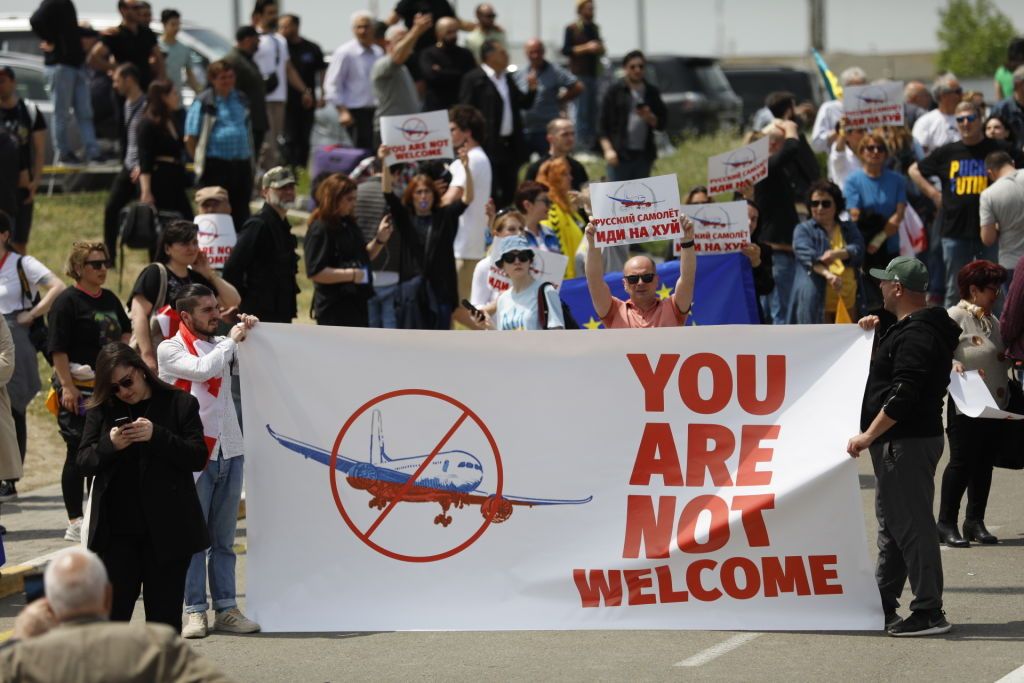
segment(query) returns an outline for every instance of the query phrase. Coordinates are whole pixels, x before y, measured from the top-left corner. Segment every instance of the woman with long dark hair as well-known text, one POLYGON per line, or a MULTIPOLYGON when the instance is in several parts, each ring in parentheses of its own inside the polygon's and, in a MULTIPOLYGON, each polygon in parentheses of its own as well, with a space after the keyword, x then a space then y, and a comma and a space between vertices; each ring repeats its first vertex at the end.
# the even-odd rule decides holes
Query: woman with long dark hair
POLYGON ((198 229, 194 223, 182 219, 170 223, 162 232, 157 244, 156 260, 140 273, 133 287, 127 303, 132 324, 132 331, 140 354, 151 368, 157 369, 156 347, 162 339, 171 337, 177 331, 176 316, 172 310, 179 294, 188 285, 201 284, 214 291, 223 310, 239 306, 241 298, 236 288, 210 266, 206 256, 198 247, 198 229), (169 316, 166 328, 151 324, 152 317, 163 312, 169 316))
MULTIPOLYGON (((458 154, 465 170, 466 180, 462 197, 446 206, 441 206, 441 199, 430 176, 420 174, 412 177, 401 198, 393 194, 390 174, 382 175, 382 191, 402 241, 398 309, 399 327, 406 329, 450 329, 453 318, 467 327, 478 328, 478 324, 460 305, 458 294, 458 281, 453 244, 458 230, 458 219, 472 202, 476 192, 466 150, 461 148, 458 154)), ((378 153, 382 160, 388 156, 390 149, 382 144, 378 153)))
POLYGON ((369 327, 368 301, 373 295, 369 264, 384 248, 392 233, 391 219, 386 214, 381 220, 374 238, 366 243, 355 217, 357 186, 348 176, 335 172, 320 183, 316 193, 317 207, 310 216, 304 243, 306 274, 314 284, 313 313, 318 325, 369 327))
POLYGON ((138 127, 138 137, 140 202, 155 206, 159 211, 176 213, 188 221, 194 217, 186 192, 187 184, 184 162, 184 145, 181 134, 174 122, 174 113, 180 105, 180 97, 172 82, 165 80, 157 80, 150 83, 147 92, 147 100, 138 127))
POLYGON ((114 591, 110 619, 129 622, 141 590, 143 595, 147 621, 165 623, 180 633, 186 573, 193 554, 209 546, 205 520, 191 473, 203 471, 208 456, 197 398, 160 380, 139 355, 126 344, 114 342, 103 347, 96 358, 96 381, 77 458, 78 466, 85 475, 94 477, 87 546, 103 559, 114 591))

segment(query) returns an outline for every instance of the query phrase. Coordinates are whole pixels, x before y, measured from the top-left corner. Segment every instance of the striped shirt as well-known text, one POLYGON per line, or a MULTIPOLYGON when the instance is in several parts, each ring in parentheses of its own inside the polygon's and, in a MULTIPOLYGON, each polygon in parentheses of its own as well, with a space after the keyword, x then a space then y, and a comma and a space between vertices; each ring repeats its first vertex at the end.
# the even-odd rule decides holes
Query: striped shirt
POLYGON ((124 106, 124 120, 127 126, 126 145, 126 151, 124 161, 124 167, 130 171, 139 165, 138 142, 138 127, 146 101, 146 96, 140 96, 134 103, 126 100, 124 106))
MULTIPOLYGON (((206 157, 227 160, 246 160, 252 157, 248 128, 249 116, 248 110, 240 98, 237 91, 232 91, 225 99, 214 94, 213 101, 216 111, 216 121, 210 135, 206 150, 206 157)), ((198 140, 202 123, 202 101, 198 96, 193 102, 186 117, 185 134, 198 140)))

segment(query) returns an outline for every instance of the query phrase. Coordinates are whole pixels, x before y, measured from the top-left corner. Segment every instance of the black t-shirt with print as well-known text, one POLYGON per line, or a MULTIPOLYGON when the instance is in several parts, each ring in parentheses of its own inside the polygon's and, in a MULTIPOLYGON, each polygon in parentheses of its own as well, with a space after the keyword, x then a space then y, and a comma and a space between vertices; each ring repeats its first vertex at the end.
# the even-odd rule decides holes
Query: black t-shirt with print
POLYGON ((10 134, 17 143, 19 152, 19 170, 30 169, 32 162, 32 133, 46 130, 47 128, 44 117, 38 107, 30 107, 24 100, 20 100, 13 108, 0 108, 0 125, 6 134, 10 134))
POLYGON ((121 340, 122 335, 131 332, 131 323, 117 296, 104 288, 99 297, 94 297, 76 287, 69 287, 56 298, 49 314, 49 349, 51 353, 67 353, 70 362, 86 365, 95 368, 96 358, 101 348, 108 343, 121 340))
MULTIPOLYGON (((156 306, 160 288, 160 275, 158 266, 154 263, 143 269, 138 277, 128 298, 127 305, 130 309, 132 299, 137 295, 142 295, 152 304, 156 306)), ((165 304, 174 306, 181 291, 190 284, 204 285, 216 293, 214 285, 205 277, 190 268, 185 278, 178 277, 171 270, 167 269, 168 280, 165 304)))
POLYGON ((942 197, 942 215, 941 236, 946 238, 969 239, 978 239, 980 234, 980 193, 990 185, 985 169, 984 160, 989 153, 1002 150, 1008 152, 1014 160, 1016 166, 1020 169, 1023 158, 1019 150, 1002 141, 985 138, 977 145, 967 145, 961 141, 947 144, 934 150, 917 164, 922 175, 927 178, 934 176, 940 178, 942 197))

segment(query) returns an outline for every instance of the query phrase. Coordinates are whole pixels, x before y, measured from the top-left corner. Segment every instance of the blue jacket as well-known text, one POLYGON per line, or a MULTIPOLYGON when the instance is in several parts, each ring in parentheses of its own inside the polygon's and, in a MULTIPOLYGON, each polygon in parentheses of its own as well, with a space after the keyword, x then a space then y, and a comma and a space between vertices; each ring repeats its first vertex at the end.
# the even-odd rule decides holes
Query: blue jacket
MULTIPOLYGON (((811 218, 795 226, 793 238, 793 246, 796 263, 790 311, 790 322, 800 324, 818 324, 824 322, 825 279, 812 270, 814 264, 831 246, 831 242, 825 229, 811 218)), ((865 246, 862 235, 852 222, 840 222, 840 229, 850 256, 844 262, 847 268, 859 269, 863 260, 865 246)))

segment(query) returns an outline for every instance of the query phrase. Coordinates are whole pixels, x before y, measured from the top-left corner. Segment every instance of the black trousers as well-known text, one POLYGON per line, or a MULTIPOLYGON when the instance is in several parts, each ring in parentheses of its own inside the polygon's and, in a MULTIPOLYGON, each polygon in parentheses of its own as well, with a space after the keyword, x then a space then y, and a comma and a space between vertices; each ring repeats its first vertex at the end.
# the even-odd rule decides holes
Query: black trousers
POLYGON ((370 150, 374 150, 374 137, 373 120, 375 111, 375 107, 367 107, 365 108, 359 108, 349 109, 354 121, 353 125, 348 127, 347 130, 353 142, 354 147, 370 150))
POLYGON ((955 414, 951 400, 947 415, 947 431, 949 442, 950 458, 942 477, 938 522, 956 526, 962 498, 967 492, 967 503, 965 517, 967 521, 984 521, 993 473, 994 459, 998 449, 993 446, 1002 439, 1001 430, 1006 424, 997 420, 971 418, 961 414, 955 414))
POLYGON ((10 240, 14 244, 28 244, 34 213, 34 202, 25 203, 29 192, 27 188, 18 188, 16 192, 17 198, 17 205, 15 211, 11 216, 14 220, 14 226, 10 240))
POLYGON ((251 197, 253 185, 252 165, 250 160, 229 160, 214 158, 207 158, 202 174, 197 183, 197 187, 218 186, 223 187, 228 192, 232 215, 236 230, 240 230, 243 224, 250 216, 249 202, 251 197))
POLYGON ((180 164, 161 162, 155 162, 152 174, 152 192, 155 204, 159 211, 179 213, 184 219, 192 221, 193 216, 192 208, 187 196, 187 189, 186 172, 184 166, 180 164))
POLYGON ((69 520, 83 517, 84 486, 86 479, 78 467, 76 459, 82 437, 86 417, 71 413, 61 407, 58 414, 58 425, 61 436, 66 444, 66 459, 63 467, 61 481, 63 498, 69 520))
POLYGON ((879 551, 876 569, 876 579, 885 611, 895 610, 899 605, 899 599, 908 578, 914 595, 909 607, 914 611, 942 608, 943 575, 940 550, 933 513, 934 474, 943 449, 943 436, 899 439, 871 445, 870 450, 876 481, 875 509, 878 526, 877 544, 879 551))
POLYGON ((519 158, 519 152, 512 136, 501 138, 486 150, 492 166, 492 194, 496 207, 500 209, 513 205, 515 192, 518 184, 519 158))
POLYGON ((17 410, 12 407, 12 416, 14 421, 15 427, 21 462, 24 464, 27 448, 27 424, 26 413, 17 410))
POLYGON ((168 559, 159 557, 155 551, 152 541, 141 535, 111 535, 107 547, 98 554, 107 570, 113 589, 113 603, 110 617, 112 621, 130 621, 140 593, 144 588, 143 596, 146 621, 167 624, 180 634, 181 630, 186 574, 192 556, 168 559))
POLYGON ((104 241, 112 260, 116 260, 115 250, 119 229, 120 211, 133 200, 138 198, 138 185, 132 182, 129 170, 122 166, 110 189, 104 211, 104 241))
POLYGON ((303 168, 308 165, 310 152, 310 141, 314 123, 315 109, 306 109, 301 106, 301 102, 297 103, 290 101, 286 104, 284 135, 285 140, 284 149, 286 163, 291 166, 303 168))

